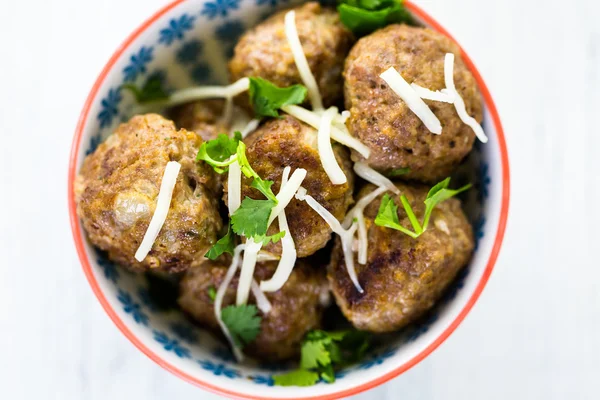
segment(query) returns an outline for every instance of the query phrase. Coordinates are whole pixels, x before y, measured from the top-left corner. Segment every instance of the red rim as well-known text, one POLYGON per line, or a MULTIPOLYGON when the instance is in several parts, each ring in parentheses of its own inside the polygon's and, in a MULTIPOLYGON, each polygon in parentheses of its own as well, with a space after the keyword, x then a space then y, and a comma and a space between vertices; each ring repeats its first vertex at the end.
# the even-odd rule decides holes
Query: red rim
MULTIPOLYGON (((168 363, 148 348, 132 333, 118 316, 104 296, 94 276, 85 251, 79 220, 77 216, 73 188, 80 143, 90 109, 99 89, 107 75, 122 54, 136 38, 158 19, 170 10, 185 0, 175 0, 149 18, 127 38, 115 52, 101 72, 86 100, 77 125, 71 149, 68 178, 68 197, 71 228, 78 255, 88 282, 105 311, 119 329, 137 348, 162 367, 181 378, 204 389, 234 398, 247 399, 260 399, 262 398, 221 388, 199 380, 168 363)), ((419 363, 449 337, 467 315, 481 294, 491 274, 501 247, 507 222, 510 192, 510 181, 508 155, 503 130, 498 112, 489 91, 476 67, 466 53, 462 50, 462 56, 478 83, 492 118, 497 134, 501 156, 502 174, 502 201, 495 241, 485 270, 473 294, 461 312, 436 340, 410 360, 394 370, 373 380, 356 387, 330 394, 306 397, 302 397, 303 400, 318 400, 333 399, 354 395, 379 385, 399 375, 419 363)), ((406 0, 405 6, 414 14, 434 29, 456 41, 442 26, 420 8, 406 0)), ((272 400, 284 400, 276 398, 268 398, 272 400)))

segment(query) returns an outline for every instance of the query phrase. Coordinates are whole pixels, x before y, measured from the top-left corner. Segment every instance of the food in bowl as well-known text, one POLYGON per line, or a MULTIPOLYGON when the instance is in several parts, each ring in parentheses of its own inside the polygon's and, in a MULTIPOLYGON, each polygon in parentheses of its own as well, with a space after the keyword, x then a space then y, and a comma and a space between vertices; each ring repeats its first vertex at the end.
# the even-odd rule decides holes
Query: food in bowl
MULTIPOLYGON (((275 377, 275 385, 302 385, 335 380, 334 368, 361 356, 377 333, 397 330, 426 314, 470 258, 474 238, 456 196, 468 186, 452 190, 446 178, 468 153, 476 136, 486 140, 463 84, 459 54, 442 48, 428 79, 444 85, 425 86, 429 81, 410 82, 422 60, 404 66, 402 44, 383 63, 360 63, 360 44, 388 31, 403 30, 403 13, 385 20, 389 27, 373 26, 370 10, 351 3, 339 6, 339 14, 310 3, 263 23, 277 25, 266 30, 286 38, 271 41, 269 50, 294 62, 263 64, 258 71, 243 72, 227 87, 195 87, 169 93, 157 80, 142 87, 126 86, 137 99, 139 112, 85 160, 76 189, 78 209, 91 242, 108 253, 108 257, 126 268, 138 271, 186 272, 181 281, 180 306, 203 327, 218 328, 239 360, 246 354, 267 360, 300 358, 300 370, 275 377), (362 36, 351 51, 349 45, 340 58, 323 49, 316 61, 304 50, 302 25, 318 18, 299 18, 307 10, 316 15, 327 14, 321 23, 341 29, 350 40, 362 36), (328 281, 336 300, 353 329, 324 331, 319 317, 327 303, 328 281), (359 92, 344 97, 351 110, 341 111, 331 104, 341 105, 339 83, 359 87, 359 92), (324 273, 327 263, 313 253, 332 251, 328 280, 307 278, 324 273), (380 112, 368 102, 370 95, 373 102, 383 96, 387 114, 369 119, 368 112, 380 112), (357 75, 342 74, 343 64, 361 69, 368 82, 366 87, 357 75), (449 138, 436 142, 428 136, 444 138, 447 124, 453 128, 449 138), (450 143, 457 137, 466 138, 467 149, 450 143), (373 130, 374 142, 360 137, 367 128, 373 130), (350 105, 350 100, 367 101, 366 105, 350 105), (386 244, 402 254, 386 253, 386 244), (324 75, 317 68, 331 62, 324 75), (297 275, 306 269, 310 271, 302 280, 297 275), (163 117, 173 117, 179 129, 163 117), (132 152, 121 160, 119 151, 132 152), (353 207, 356 190, 362 191, 353 207), (415 181, 429 183, 420 187, 415 181), (337 243, 332 247, 331 233, 337 243)), ((260 45, 249 40, 244 51, 260 45)), ((427 32, 426 28, 412 27, 410 32, 427 32)), ((388 43, 405 40, 391 35, 388 43)))

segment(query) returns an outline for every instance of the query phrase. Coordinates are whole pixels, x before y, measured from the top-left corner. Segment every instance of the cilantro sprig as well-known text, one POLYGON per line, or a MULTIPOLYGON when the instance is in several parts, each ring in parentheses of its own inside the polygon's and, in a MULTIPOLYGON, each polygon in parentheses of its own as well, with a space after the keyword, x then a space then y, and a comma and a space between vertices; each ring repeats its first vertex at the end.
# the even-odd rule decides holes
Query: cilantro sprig
POLYGON ((130 92, 133 94, 138 104, 145 104, 163 101, 170 97, 167 91, 164 87, 165 83, 164 75, 160 73, 155 73, 150 75, 144 84, 140 87, 139 87, 132 83, 126 83, 121 86, 121 88, 130 92))
POLYGON ((393 199, 387 194, 382 199, 378 213, 374 221, 376 225, 395 229, 413 238, 417 238, 427 229, 433 209, 440 203, 469 189, 472 185, 468 184, 456 190, 448 189, 450 177, 440 182, 430 189, 424 202, 425 206, 424 218, 422 223, 419 222, 408 200, 405 195, 400 196, 400 200, 414 231, 404 227, 400 224, 397 212, 398 208, 393 199))
POLYGON ((235 245, 235 236, 231 228, 231 224, 230 223, 227 233, 214 244, 204 256, 212 260, 216 260, 220 256, 225 253, 233 254, 234 249, 235 245))
POLYGON ((256 117, 279 117, 278 109, 285 105, 301 104, 307 96, 307 90, 305 86, 298 84, 283 88, 277 86, 267 80, 257 77, 250 77, 249 92, 250 100, 254 110, 256 117))
POLYGON ((342 0, 337 8, 339 13, 341 22, 350 30, 355 34, 360 36, 365 35, 390 24, 403 22, 408 23, 413 22, 409 13, 404 7, 402 0, 342 0))
POLYGON ((275 385, 284 386, 312 386, 321 379, 326 382, 331 383, 335 381, 335 368, 354 361, 361 358, 369 347, 370 337, 367 333, 354 330, 331 332, 316 330, 308 333, 302 343, 300 369, 283 374, 273 376, 275 385))
POLYGON ((217 173, 221 174, 228 170, 226 168, 238 159, 232 156, 237 154, 238 148, 242 138, 240 132, 236 131, 232 138, 222 133, 217 136, 217 138, 203 143, 200 148, 196 157, 196 161, 204 161, 213 167, 213 168, 217 173))
POLYGON ((221 317, 229 332, 236 346, 242 348, 254 340, 260 331, 260 326, 262 318, 258 315, 258 308, 254 305, 242 305, 238 306, 230 305, 230 306, 223 308, 221 312, 221 317))

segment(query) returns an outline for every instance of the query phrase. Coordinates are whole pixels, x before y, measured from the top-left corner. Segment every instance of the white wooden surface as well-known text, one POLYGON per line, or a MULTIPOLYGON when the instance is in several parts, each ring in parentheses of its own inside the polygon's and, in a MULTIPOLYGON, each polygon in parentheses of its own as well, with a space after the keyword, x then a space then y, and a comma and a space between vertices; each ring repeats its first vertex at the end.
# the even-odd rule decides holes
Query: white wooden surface
MULTIPOLYGON (((478 304, 457 331, 426 360, 402 376, 357 398, 362 399, 597 399, 600 368, 600 262, 598 255, 600 235, 600 133, 597 120, 600 114, 600 5, 595 0, 541 1, 422 0, 418 2, 455 35, 475 60, 495 96, 506 130, 512 169, 512 198, 507 238, 496 269, 478 304)), ((0 353, 0 399, 216 399, 164 371, 129 344, 104 313, 84 279, 71 242, 66 205, 66 174, 70 141, 82 103, 103 64, 123 38, 165 1, 161 0, 46 1, 0 1, 0 353)))

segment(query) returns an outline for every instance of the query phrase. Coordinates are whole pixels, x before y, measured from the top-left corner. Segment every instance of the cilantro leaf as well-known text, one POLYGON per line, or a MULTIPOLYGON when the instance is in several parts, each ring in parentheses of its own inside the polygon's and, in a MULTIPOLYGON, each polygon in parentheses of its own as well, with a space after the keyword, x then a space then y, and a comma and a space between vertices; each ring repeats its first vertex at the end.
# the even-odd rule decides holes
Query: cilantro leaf
POLYGON ((398 208, 392 198, 387 194, 385 194, 381 202, 379 210, 374 222, 376 225, 389 228, 398 230, 414 238, 418 237, 418 234, 407 229, 400 225, 397 213, 398 208))
POLYGON ((211 303, 214 303, 216 296, 216 290, 214 286, 210 286, 207 291, 208 293, 208 295, 211 301, 211 303))
POLYGON ((228 329, 236 345, 242 347, 253 341, 260 331, 261 317, 257 315, 258 311, 257 307, 254 305, 245 305, 237 306, 231 305, 221 310, 221 317, 228 329))
POLYGON ((469 189, 473 185, 468 184, 458 189, 454 190, 447 188, 450 182, 450 178, 448 178, 443 181, 435 185, 429 192, 424 203, 426 207, 423 225, 423 231, 427 229, 430 217, 433 210, 438 204, 469 189))
POLYGON ((258 190, 269 199, 273 201, 277 204, 277 200, 276 197, 271 189, 273 182, 268 180, 263 180, 252 168, 247 158, 246 153, 246 147, 244 143, 240 141, 237 148, 237 160, 244 175, 249 178, 253 177, 252 187, 258 190))
POLYGON ((274 384, 278 386, 311 386, 317 383, 319 379, 319 374, 308 370, 298 369, 285 374, 273 375, 274 384))
POLYGON ((157 73, 150 75, 141 88, 132 83, 125 83, 120 88, 130 91, 134 96, 138 104, 145 104, 168 99, 169 95, 164 87, 164 75, 157 73))
POLYGON ((235 233, 241 236, 252 237, 260 237, 265 236, 268 226, 268 221, 272 208, 277 204, 271 200, 257 200, 245 197, 240 206, 233 214, 231 217, 232 228, 235 233))
POLYGON ((325 342, 321 340, 316 341, 305 341, 302 346, 301 351, 301 368, 306 369, 318 368, 320 364, 324 366, 331 364, 331 359, 329 353, 325 347, 325 342))
POLYGON ((233 138, 231 138, 225 134, 219 134, 217 138, 203 143, 202 144, 196 157, 197 161, 203 160, 213 167, 214 170, 220 174, 226 171, 228 166, 233 163, 236 159, 230 156, 237 154, 237 149, 241 140, 241 133, 236 131, 233 138))
POLYGON ((404 175, 410 172, 410 168, 406 167, 404 168, 400 168, 394 169, 386 174, 389 176, 390 177, 396 177, 404 175))
POLYGON ((285 236, 286 232, 287 231, 281 231, 273 235, 267 236, 254 236, 253 238, 255 243, 257 243, 261 242, 263 246, 267 246, 270 242, 275 243, 285 236))
POLYGON ((390 24, 403 22, 411 24, 412 20, 410 13, 404 7, 401 0, 344 0, 337 8, 342 23, 355 34, 360 36, 365 35, 390 24))
POLYGON ((224 253, 234 254, 233 253, 235 245, 235 238, 232 230, 230 224, 227 233, 214 244, 204 256, 210 259, 210 260, 214 260, 224 253))
POLYGON ((251 104, 257 117, 279 117, 278 109, 284 105, 301 104, 304 100, 307 94, 307 88, 298 84, 283 88, 277 86, 267 80, 257 77, 250 77, 249 92, 251 104))

